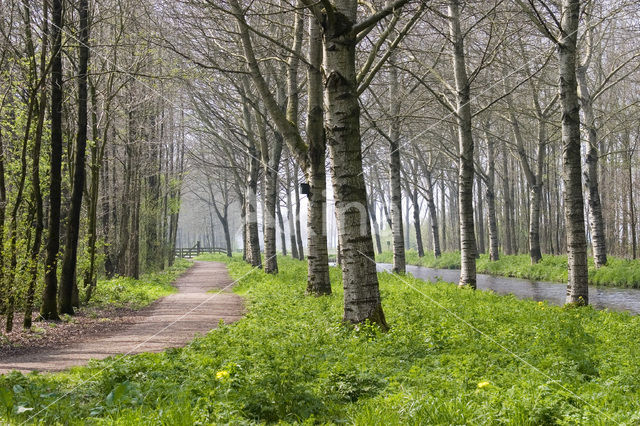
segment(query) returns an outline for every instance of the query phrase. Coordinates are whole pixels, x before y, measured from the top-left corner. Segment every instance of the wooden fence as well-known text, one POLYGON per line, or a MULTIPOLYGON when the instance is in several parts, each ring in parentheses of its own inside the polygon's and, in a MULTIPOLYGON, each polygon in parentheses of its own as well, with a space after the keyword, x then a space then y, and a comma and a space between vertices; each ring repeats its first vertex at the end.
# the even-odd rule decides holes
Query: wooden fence
POLYGON ((176 248, 174 252, 174 256, 181 258, 191 258, 199 255, 205 253, 219 253, 226 254, 227 252, 226 248, 216 247, 203 247, 196 246, 189 248, 176 248))

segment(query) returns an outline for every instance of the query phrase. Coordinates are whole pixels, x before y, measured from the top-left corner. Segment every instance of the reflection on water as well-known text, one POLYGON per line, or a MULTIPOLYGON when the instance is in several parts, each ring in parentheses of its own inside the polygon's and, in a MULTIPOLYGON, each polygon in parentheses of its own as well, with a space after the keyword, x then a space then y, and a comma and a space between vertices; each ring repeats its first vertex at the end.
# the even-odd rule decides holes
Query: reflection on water
MULTIPOLYGON (((477 274, 477 288, 484 290, 490 289, 500 294, 512 294, 521 299, 531 299, 537 301, 547 301, 556 305, 563 305, 565 301, 566 284, 540 282, 520 279, 477 274)), ((589 299, 592 306, 598 309, 606 308, 619 311, 628 311, 634 314, 640 314, 640 289, 604 288, 589 286, 589 299)), ((439 280, 458 283, 460 275, 460 270, 435 269, 410 265, 407 265, 407 272, 420 279, 427 281, 435 281, 439 280)), ((392 264, 378 264, 378 271, 390 271, 392 264)))

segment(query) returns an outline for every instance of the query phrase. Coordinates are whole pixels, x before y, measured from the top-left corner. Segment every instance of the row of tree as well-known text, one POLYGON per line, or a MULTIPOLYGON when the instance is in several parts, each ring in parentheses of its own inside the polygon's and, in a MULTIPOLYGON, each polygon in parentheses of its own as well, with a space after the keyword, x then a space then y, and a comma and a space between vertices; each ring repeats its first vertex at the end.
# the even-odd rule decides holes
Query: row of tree
POLYGON ((587 240, 597 266, 605 264, 608 252, 637 255, 634 189, 638 112, 638 6, 635 1, 525 0, 396 0, 196 1, 171 2, 94 0, 11 0, 0 4, 0 238, 0 303, 9 330, 17 308, 25 312, 24 326, 29 326, 35 306, 45 319, 72 312, 82 297, 90 299, 99 274, 133 276, 171 264, 177 237, 181 196, 185 188, 207 204, 211 237, 219 223, 229 256, 234 244, 233 224, 239 216, 245 260, 269 273, 278 273, 277 246, 308 262, 308 293, 317 295, 330 294, 328 223, 337 223, 337 243, 345 293, 344 320, 355 323, 369 320, 385 326, 373 253, 382 251, 381 232, 390 228, 395 272, 405 272, 405 250, 413 236, 418 253, 460 250, 462 269, 460 284, 475 287, 475 258, 487 250, 493 259, 527 249, 534 264, 546 253, 569 253, 568 303, 587 303, 587 240), (299 213, 307 204, 306 243, 299 213))
POLYGON ((381 229, 388 223, 392 233, 395 272, 405 272, 405 249, 413 233, 418 253, 424 253, 422 223, 428 222, 427 242, 437 256, 445 249, 460 249, 462 265, 460 284, 475 287, 475 258, 487 250, 493 260, 526 249, 535 264, 544 253, 568 253, 569 270, 567 303, 587 304, 587 240, 597 267, 606 264, 608 251, 624 254, 636 245, 633 185, 637 113, 638 37, 632 17, 639 11, 635 2, 548 1, 381 1, 359 5, 356 1, 230 2, 187 3, 170 10, 174 20, 195 30, 171 37, 170 49, 186 58, 199 76, 188 84, 201 133, 198 170, 230 185, 209 192, 212 205, 233 186, 234 197, 225 199, 224 206, 237 201, 241 209, 246 260, 270 273, 277 273, 276 247, 278 223, 282 247, 286 247, 286 231, 280 208, 287 207, 292 243, 295 232, 290 165, 281 158, 291 158, 304 176, 300 189, 308 195, 308 291, 313 294, 330 293, 327 263, 326 202, 333 204, 338 228, 338 256, 342 267, 345 292, 345 321, 384 323, 373 259, 375 246, 381 252, 381 229), (326 200, 326 164, 331 171, 332 199, 326 200), (259 219, 262 223, 264 266, 261 259, 259 219), (617 208, 602 209, 602 202, 617 208))
POLYGON ((74 308, 89 300, 96 287, 98 274, 138 277, 141 271, 156 270, 172 262, 177 230, 182 176, 185 166, 185 121, 182 108, 173 102, 179 92, 177 85, 166 77, 176 70, 174 59, 151 44, 152 21, 147 10, 138 10, 136 2, 109 1, 15 0, 0 3, 0 221, 0 313, 5 316, 6 331, 12 331, 15 312, 24 312, 23 326, 30 328, 35 309, 43 319, 56 319, 61 314, 74 314, 74 308))

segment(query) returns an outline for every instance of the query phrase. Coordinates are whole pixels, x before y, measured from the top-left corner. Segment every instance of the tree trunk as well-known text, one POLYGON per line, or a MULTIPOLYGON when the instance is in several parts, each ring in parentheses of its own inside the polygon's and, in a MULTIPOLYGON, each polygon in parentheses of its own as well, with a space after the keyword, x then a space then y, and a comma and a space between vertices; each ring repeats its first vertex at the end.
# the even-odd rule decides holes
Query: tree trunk
POLYGON ((308 200, 307 223, 308 264, 307 293, 318 295, 331 294, 331 288, 328 261, 326 213, 326 140, 323 124, 324 118, 322 92, 323 87, 321 70, 322 62, 322 33, 319 23, 312 15, 309 19, 309 49, 308 54, 309 66, 307 70, 308 87, 307 98, 307 135, 309 148, 307 177, 311 193, 308 200))
MULTIPOLYGON (((5 170, 4 166, 5 160, 2 126, 0 126, 0 247, 4 247, 5 222, 7 198, 6 197, 5 170)), ((5 254, 4 250, 0 250, 0 314, 5 312, 5 303, 4 296, 7 291, 7 284, 5 278, 4 268, 5 262, 5 254)))
POLYGON ((447 247, 446 225, 447 215, 446 206, 446 202, 445 185, 443 180, 441 180, 440 185, 441 205, 442 223, 442 251, 446 251, 447 247))
POLYGON ((410 207, 407 202, 406 210, 405 208, 404 213, 405 217, 403 222, 407 225, 405 227, 403 224, 404 237, 405 247, 406 249, 410 249, 412 248, 411 244, 410 231, 410 215, 409 213, 410 207))
POLYGON ((418 191, 415 187, 412 195, 413 215, 413 219, 416 236, 416 245, 419 257, 424 257, 424 248, 422 239, 420 217, 420 207, 418 197, 418 191))
POLYGON ((97 221, 97 212, 99 193, 99 185, 101 165, 104 157, 104 153, 108 131, 108 123, 105 127, 103 134, 103 140, 99 140, 98 129, 97 102, 95 86, 92 83, 91 87, 92 109, 92 123, 93 143, 91 147, 91 180, 89 193, 90 197, 89 201, 88 220, 88 240, 87 244, 89 257, 89 266, 85 272, 84 278, 85 298, 85 303, 90 300, 97 281, 96 266, 97 221))
POLYGON ((434 197, 433 184, 431 175, 431 171, 424 168, 424 176, 426 180, 426 196, 427 205, 431 221, 431 225, 432 233, 434 256, 437 258, 441 256, 441 251, 439 231, 438 218, 434 197))
POLYGON ((259 168, 256 150, 253 145, 249 143, 248 153, 249 169, 247 180, 245 196, 246 204, 246 212, 245 217, 246 229, 245 244, 247 248, 247 261, 254 267, 262 268, 262 264, 259 240, 259 236, 257 210, 257 192, 259 168))
POLYGON ((294 259, 299 259, 297 240, 296 242, 295 224, 293 216, 293 206, 291 198, 291 188, 292 182, 289 163, 288 160, 285 164, 285 169, 287 181, 286 195, 287 211, 287 219, 289 227, 290 240, 291 246, 291 254, 294 259))
POLYGON ((596 268, 607 265, 607 253, 604 221, 599 191, 598 164, 599 155, 595 117, 591 95, 588 86, 586 76, 586 67, 580 66, 576 72, 580 101, 584 115, 587 132, 587 138, 588 145, 586 153, 586 171, 585 175, 586 185, 588 189, 587 194, 590 227, 594 261, 596 268))
POLYGON ((325 119, 325 128, 333 173, 332 179, 338 225, 344 288, 344 321, 352 323, 362 323, 368 320, 379 325, 383 328, 387 327, 382 307, 377 276, 367 203, 366 189, 363 175, 359 115, 360 111, 357 89, 355 60, 356 56, 356 35, 352 29, 356 19, 357 2, 353 0, 336 0, 333 8, 324 11, 326 18, 323 23, 325 70, 325 104, 327 108, 325 119))
POLYGON ((453 44, 453 64, 457 93, 456 100, 457 104, 456 118, 458 127, 459 149, 459 208, 461 263, 461 275, 459 285, 476 288, 476 241, 474 227, 473 198, 474 164, 474 144, 472 136, 472 121, 470 101, 470 88, 467 76, 462 32, 460 27, 459 0, 450 0, 448 7, 449 17, 450 34, 453 44))
POLYGON ((476 178, 477 192, 477 218, 478 236, 477 240, 478 244, 478 254, 484 254, 486 250, 485 247, 484 215, 484 211, 482 191, 482 181, 479 177, 477 180, 476 178))
POLYGON ((52 43, 51 74, 51 143, 50 166, 49 211, 47 245, 45 265, 45 288, 41 308, 41 316, 45 319, 53 320, 58 319, 57 304, 57 264, 60 241, 60 217, 61 195, 61 165, 63 141, 62 128, 63 91, 62 58, 63 1, 64 0, 52 0, 52 20, 51 37, 52 43))
POLYGON ((495 152, 493 139, 489 135, 487 131, 485 134, 487 142, 488 152, 488 164, 487 187, 486 196, 488 208, 489 222, 489 242, 490 260, 495 261, 499 260, 499 243, 495 201, 495 152))
POLYGON ((567 231, 568 270, 567 303, 582 305, 588 304, 588 275, 585 230, 584 225, 584 207, 582 191, 580 139, 580 124, 579 101, 577 93, 576 70, 577 38, 580 4, 579 0, 562 0, 562 30, 558 44, 560 76, 560 94, 562 110, 563 174, 565 219, 567 231))
POLYGON ((280 236, 282 253, 283 256, 287 256, 286 234, 284 226, 284 222, 281 210, 281 208, 279 200, 278 201, 276 206, 276 210, 279 228, 280 232, 280 236))
POLYGON ((369 210, 371 217, 376 248, 378 254, 382 254, 382 248, 380 236, 380 232, 379 225, 377 220, 375 204, 373 200, 369 204, 369 210))
POLYGON ((225 220, 222 224, 225 238, 226 252, 227 257, 231 258, 232 256, 231 234, 230 232, 228 220, 225 220))
MULTIPOLYGON (((264 182, 264 208, 262 212, 264 226, 263 230, 265 259, 264 264, 264 269, 265 273, 274 274, 278 274, 277 252, 276 248, 277 244, 276 223, 276 207, 278 195, 278 171, 282 148, 282 137, 279 133, 275 132, 274 139, 270 148, 266 142, 266 135, 261 135, 262 145, 261 151, 262 155, 264 182)), ((261 128, 263 124, 258 124, 261 128)))
MULTIPOLYGON (((31 202, 34 213, 35 230, 33 243, 30 251, 29 282, 25 299, 23 325, 23 329, 30 329, 32 324, 33 305, 38 277, 39 256, 42 243, 42 236, 44 228, 44 217, 40 175, 40 160, 44 123, 46 115, 47 95, 47 85, 41 84, 40 91, 39 112, 34 143, 32 147, 31 156, 32 160, 31 183, 32 189, 31 202)), ((47 64, 48 22, 48 5, 43 2, 43 41, 40 59, 40 75, 45 76, 47 64)), ((4 182, 2 182, 4 175, 2 164, 2 144, 0 140, 0 205, 3 201, 4 182)), ((0 233, 2 233, 4 219, 1 215, 0 220, 0 233)), ((2 237, 0 239, 0 247, 3 247, 2 237)), ((0 273, 0 282, 2 282, 2 271, 0 273)), ((2 261, 0 261, 0 271, 2 270, 2 261)))
MULTIPOLYGON (((406 271, 406 263, 404 229, 402 213, 401 163, 400 156, 400 118, 399 85, 397 71, 392 56, 389 61, 389 95, 391 122, 389 133, 390 162, 389 162, 391 205, 392 238, 393 242, 393 264, 392 269, 394 273, 404 274, 406 271)), ((409 239, 407 238, 406 244, 409 245, 409 239)))
POLYGON ((530 207, 529 234, 530 256, 532 264, 538 263, 542 258, 540 243, 540 220, 542 191, 542 185, 536 180, 536 185, 529 188, 529 203, 530 207))
POLYGON ((296 203, 295 210, 296 240, 298 248, 298 259, 301 260, 305 259, 304 249, 302 240, 301 225, 300 217, 301 205, 301 201, 297 175, 298 177, 297 169, 298 168, 294 167, 294 194, 296 203))
POLYGON ((87 106, 88 99, 87 92, 87 75, 89 56, 89 30, 88 17, 89 11, 88 0, 80 0, 79 4, 80 26, 78 74, 78 123, 76 143, 75 159, 71 205, 67 226, 66 245, 64 253, 60 286, 60 304, 59 308, 61 313, 73 315, 74 311, 72 300, 76 274, 77 254, 80 225, 80 218, 86 174, 85 166, 86 152, 88 115, 87 106))
MULTIPOLYGON (((11 218, 9 228, 9 241, 10 263, 8 272, 6 275, 6 308, 5 312, 6 318, 6 333, 11 332, 13 327, 14 309, 18 291, 16 279, 17 269, 17 251, 18 227, 20 208, 24 199, 24 192, 27 170, 27 159, 31 125, 33 118, 37 95, 34 89, 30 94, 27 107, 27 114, 24 135, 20 151, 20 167, 17 187, 13 188, 16 193, 14 204, 11 210, 11 218)), ((29 33, 26 37, 30 38, 29 33)))
POLYGON ((504 254, 509 255, 513 255, 513 240, 512 235, 514 231, 513 228, 513 224, 512 215, 513 207, 510 188, 508 158, 506 149, 504 149, 502 153, 503 167, 503 187, 502 189, 504 202, 503 205, 504 227, 504 254))
POLYGON ((632 259, 637 259, 637 242, 636 227, 635 206, 633 188, 633 176, 632 171, 633 151, 628 147, 628 155, 627 168, 629 187, 629 214, 631 234, 632 255, 632 259))

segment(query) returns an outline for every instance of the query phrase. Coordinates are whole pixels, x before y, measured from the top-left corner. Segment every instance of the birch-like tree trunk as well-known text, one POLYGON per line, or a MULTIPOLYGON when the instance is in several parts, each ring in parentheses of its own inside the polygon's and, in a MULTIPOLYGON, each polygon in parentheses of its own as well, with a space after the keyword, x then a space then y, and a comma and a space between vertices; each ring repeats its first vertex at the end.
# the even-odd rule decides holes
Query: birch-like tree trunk
MULTIPOLYGON (((239 28, 248 67, 252 77, 270 115, 285 141, 297 164, 303 171, 312 193, 308 205, 308 238, 309 250, 313 250, 308 263, 308 290, 315 294, 326 294, 330 292, 326 235, 326 196, 325 192, 326 184, 325 159, 326 145, 325 136, 321 125, 323 118, 321 95, 322 91, 322 82, 320 70, 322 60, 321 31, 316 18, 312 18, 313 22, 310 26, 308 73, 308 109, 307 132, 308 143, 304 143, 297 126, 298 120, 297 114, 298 110, 297 71, 302 32, 302 14, 297 12, 294 30, 293 54, 289 57, 287 72, 288 99, 286 113, 280 111, 261 73, 252 45, 248 25, 243 15, 243 11, 237 0, 232 0, 231 4, 239 24, 239 28)), ((292 255, 302 260, 304 256, 300 223, 300 202, 297 174, 294 172, 295 215, 297 233, 291 228, 292 255)), ((288 201, 288 212, 293 211, 288 201)))
POLYGON ((488 132, 485 132, 485 137, 487 142, 488 162, 488 169, 486 187, 487 185, 486 196, 488 209, 489 223, 489 244, 490 260, 495 261, 499 260, 499 243, 495 199, 495 150, 493 138, 490 136, 488 132))
POLYGON ((375 200, 374 202, 371 198, 371 191, 370 194, 369 212, 370 212, 374 236, 377 254, 382 254, 382 248, 380 234, 380 228, 377 220, 375 200))
POLYGON ((262 162, 263 176, 263 186, 264 208, 262 212, 263 220, 264 254, 265 252, 264 269, 265 273, 274 274, 278 273, 277 253, 276 248, 277 244, 276 223, 276 207, 278 195, 278 172, 283 144, 282 135, 275 131, 271 144, 267 143, 266 124, 258 114, 257 119, 260 138, 260 150, 262 162))
POLYGON ((411 194, 411 200, 413 208, 413 216, 414 228, 416 235, 416 245, 419 257, 424 257, 424 248, 422 238, 420 216, 420 207, 418 195, 418 190, 415 186, 411 194))
POLYGON ((593 110, 593 100, 589 88, 586 75, 588 62, 577 67, 576 73, 580 102, 584 114, 585 126, 587 131, 586 170, 584 174, 587 188, 588 211, 594 261, 596 268, 607 265, 607 252, 604 222, 599 189, 598 164, 599 155, 595 114, 593 110))
POLYGON ((255 137, 253 131, 253 124, 248 97, 249 81, 245 78, 241 87, 242 106, 243 116, 243 125, 246 136, 248 171, 246 179, 244 198, 245 206, 244 228, 245 232, 244 239, 244 244, 246 248, 246 261, 255 267, 261 268, 262 264, 259 239, 257 208, 257 192, 259 172, 258 156, 255 137))
POLYGON ((289 161, 285 162, 285 169, 287 185, 286 190, 287 218, 289 229, 291 249, 291 254, 294 259, 299 259, 298 248, 296 239, 295 224, 293 216, 293 207, 291 197, 291 188, 292 182, 289 161))
POLYGON ((513 233, 514 233, 513 224, 513 205, 510 187, 510 177, 508 161, 508 154, 506 149, 503 149, 502 155, 503 175, 502 182, 503 184, 502 189, 503 201, 504 231, 504 240, 503 244, 504 254, 509 255, 514 254, 513 233))
POLYGON ((276 207, 276 211, 278 222, 278 227, 280 232, 281 248, 283 256, 287 256, 287 249, 286 234, 284 226, 284 221, 283 216, 281 210, 280 200, 278 200, 276 207))
POLYGON ((389 168, 391 199, 391 214, 393 249, 393 264, 392 269, 394 273, 404 274, 406 271, 406 262, 404 232, 402 213, 402 197, 401 174, 400 145, 400 95, 397 69, 392 55, 389 60, 389 98, 391 122, 389 132, 389 147, 390 151, 389 168))
POLYGON ((438 218, 436 207, 434 199, 433 182, 430 170, 426 169, 426 165, 423 169, 424 171, 424 177, 426 181, 426 199, 431 221, 432 236, 434 255, 437 258, 441 256, 441 251, 438 218))
POLYGON ((582 186, 580 139, 580 109, 577 88, 576 70, 577 48, 577 37, 579 22, 580 0, 562 0, 562 15, 560 36, 558 42, 560 79, 559 81, 562 110, 563 175, 564 193, 564 212, 567 231, 568 270, 567 303, 582 305, 588 304, 588 274, 582 186))
POLYGON ((302 239, 301 224, 300 218, 301 206, 302 201, 301 200, 298 182, 297 175, 298 177, 297 168, 298 167, 294 167, 294 196, 296 204, 295 205, 295 213, 296 235, 296 240, 298 247, 298 260, 304 260, 305 258, 303 243, 302 239))
POLYGON ((447 215, 446 206, 446 202, 445 185, 444 180, 440 180, 440 198, 442 221, 441 219, 442 227, 442 250, 446 252, 447 246, 447 237, 446 233, 447 229, 446 223, 447 215))
POLYGON ((249 139, 248 143, 249 147, 247 152, 249 167, 245 191, 245 200, 246 206, 245 221, 246 227, 245 244, 247 248, 247 260, 252 266, 262 268, 258 225, 257 204, 257 191, 259 170, 259 166, 257 156, 257 151, 249 139))
POLYGON ((474 144, 472 134, 472 121, 470 99, 470 85, 467 75, 462 31, 460 25, 459 0, 450 0, 448 6, 450 35, 453 46, 453 64, 456 87, 456 116, 459 144, 459 207, 461 266, 460 286, 469 286, 476 289, 476 240, 474 228, 473 193, 474 171, 474 144))
POLYGON ((485 249, 485 238, 484 215, 484 209, 482 191, 482 180, 479 178, 476 179, 477 193, 477 225, 478 229, 477 234, 478 234, 477 241, 478 250, 477 251, 477 257, 479 257, 479 254, 484 254, 486 250, 485 249))
POLYGON ((357 0, 336 0, 332 5, 326 1, 323 5, 334 6, 324 10, 323 28, 325 80, 324 98, 327 109, 325 116, 325 128, 333 172, 332 177, 340 245, 344 292, 344 320, 353 323, 361 323, 368 320, 386 328, 386 324, 380 297, 367 203, 366 191, 363 174, 360 129, 360 108, 358 99, 355 66, 357 35, 353 29, 357 14, 357 0))
POLYGON ((329 274, 328 259, 326 215, 326 140, 323 125, 324 115, 322 101, 323 91, 321 70, 322 64, 322 33, 321 28, 315 17, 311 16, 309 20, 309 42, 307 80, 308 78, 307 107, 307 137, 309 150, 308 154, 307 177, 311 193, 308 199, 307 221, 308 269, 307 292, 311 294, 322 295, 331 293, 331 287, 329 274))

